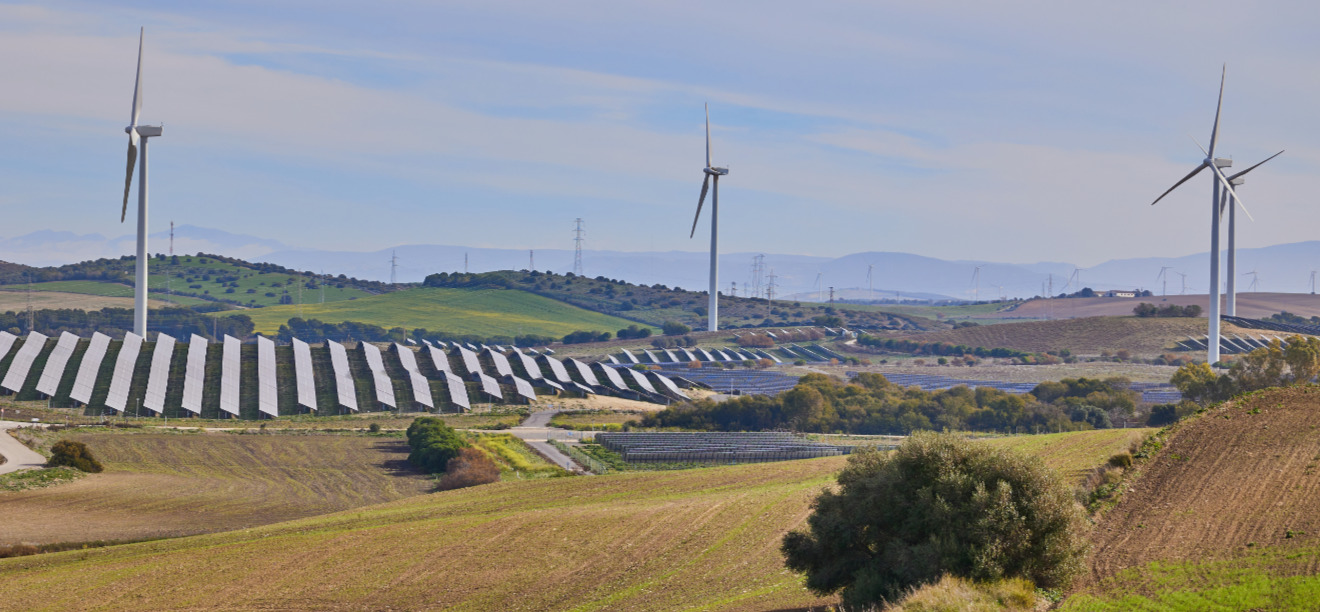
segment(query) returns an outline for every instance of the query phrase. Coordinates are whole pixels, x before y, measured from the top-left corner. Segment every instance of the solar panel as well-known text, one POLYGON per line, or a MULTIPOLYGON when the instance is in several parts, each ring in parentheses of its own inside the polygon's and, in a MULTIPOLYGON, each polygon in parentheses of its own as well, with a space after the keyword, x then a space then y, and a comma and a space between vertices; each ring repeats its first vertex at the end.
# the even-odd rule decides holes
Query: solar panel
POLYGON ((698 357, 701 361, 711 362, 717 359, 709 352, 704 349, 697 348, 696 353, 698 357))
POLYGON ((317 411, 315 382, 310 345, 294 337, 292 341, 295 370, 295 378, 298 404, 313 411, 317 411))
POLYGON ((2 360, 8 353, 18 338, 14 335, 4 331, 0 331, 0 360, 2 360))
POLYGON ((639 363, 638 358, 631 352, 627 349, 622 349, 621 352, 626 362, 634 364, 639 363))
POLYGON ((630 389, 622 377, 618 372, 616 368, 606 366, 602 364, 597 364, 599 370, 608 382, 610 386, 619 391, 629 391, 630 389))
POLYGON ((649 372, 654 381, 658 383, 665 394, 675 398, 685 400, 690 399, 686 394, 682 392, 674 382, 668 378, 656 372, 649 372))
POLYGON ((476 353, 464 347, 460 346, 458 350, 463 361, 466 372, 469 376, 478 373, 483 373, 476 353))
POLYGON ((610 364, 620 365, 621 363, 615 356, 611 355, 606 355, 606 359, 610 364))
POLYGON ((497 381, 493 378, 483 373, 478 371, 475 375, 482 387, 483 392, 490 396, 500 399, 504 399, 502 393, 497 381))
POLYGON ((4 378, 0 383, 0 387, 11 390, 16 393, 20 391, 30 371, 33 362, 43 348, 48 337, 38 332, 32 331, 28 335, 24 343, 15 355, 4 378))
POLYGON ((599 386, 600 382, 595 376, 590 367, 585 363, 573 358, 566 360, 573 365, 578 373, 582 383, 590 387, 599 386))
POLYGON ((657 392, 655 388, 642 372, 627 368, 626 370, 632 377, 635 383, 644 390, 652 394, 656 394, 657 392))
POLYGON ((405 346, 395 343, 394 346, 397 355, 404 370, 408 372, 415 372, 419 371, 414 352, 405 346))
POLYGON ((48 358, 41 376, 36 386, 37 391, 49 397, 54 396, 63 377, 69 360, 79 340, 78 336, 67 332, 62 332, 56 346, 48 358))
POLYGON ((415 401, 429 408, 435 409, 435 407, 428 380, 420 374, 414 351, 396 342, 394 346, 402 366, 409 376, 409 380, 415 401))
POLYGON ((446 371, 444 373, 447 387, 451 402, 465 410, 471 410, 470 402, 466 386, 462 379, 451 373, 446 371))
POLYGON ((275 345, 273 341, 263 336, 258 336, 257 341, 258 373, 258 405, 260 413, 268 414, 273 418, 279 416, 278 407, 278 394, 275 345))
POLYGON ((514 372, 506 356, 500 352, 491 350, 488 354, 494 366, 497 375, 501 377, 506 376, 512 376, 514 372))
POLYGON ((680 362, 680 359, 674 351, 667 349, 663 349, 662 352, 667 358, 668 362, 673 363, 680 362))
POLYGON ((724 361, 733 361, 734 359, 730 354, 720 349, 713 349, 713 355, 724 361))
POLYGON ((428 349, 434 365, 437 370, 446 373, 452 373, 452 369, 449 362, 448 356, 441 350, 433 346, 427 348, 428 349))
POLYGON ((362 342, 361 345, 364 351, 367 363, 373 378, 377 401, 391 408, 397 408, 392 384, 386 372, 379 348, 369 342, 362 342))
POLYGON ((519 395, 529 400, 536 400, 536 395, 532 386, 528 381, 516 376, 510 376, 513 382, 516 390, 519 395))
POLYGON ((142 405, 146 408, 159 414, 163 413, 168 383, 170 366, 176 342, 174 338, 164 333, 159 333, 154 346, 148 381, 142 405))
POLYGON ((205 364, 208 342, 206 338, 193 334, 190 338, 186 367, 183 396, 181 404, 185 410, 200 415, 202 407, 205 371, 205 364))
POLYGON ((346 351, 342 344, 327 340, 327 345, 330 351, 332 366, 334 373, 339 404, 355 412, 359 410, 356 398, 355 383, 350 370, 346 351))
POLYGON ((220 398, 220 410, 236 417, 240 414, 239 398, 240 386, 241 344, 238 339, 225 335, 223 339, 220 398))
POLYGON ((534 357, 522 353, 518 353, 519 358, 528 378, 533 381, 540 380, 544 378, 542 371, 539 366, 534 357))
POLYGON ((124 411, 127 405, 129 392, 136 362, 144 339, 128 331, 125 336, 117 358, 106 403, 107 406, 120 412, 124 411))
POLYGON ((555 358, 544 354, 541 358, 549 368, 554 379, 558 382, 565 384, 571 383, 572 380, 562 362, 555 358))
POLYGON ((411 338, 407 338, 406 337, 405 342, 410 345, 417 345, 416 341, 411 338))
POLYGON ((89 342, 88 349, 84 352, 74 384, 70 394, 70 398, 83 404, 90 403, 96 380, 111 338, 96 331, 89 342))

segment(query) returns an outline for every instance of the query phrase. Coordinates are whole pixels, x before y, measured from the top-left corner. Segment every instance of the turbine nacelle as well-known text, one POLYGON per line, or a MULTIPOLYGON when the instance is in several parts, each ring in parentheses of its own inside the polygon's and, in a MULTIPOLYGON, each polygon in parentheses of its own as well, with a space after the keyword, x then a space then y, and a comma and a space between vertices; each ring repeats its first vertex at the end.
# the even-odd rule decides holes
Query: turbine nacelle
POLYGON ((704 173, 708 175, 719 176, 727 175, 730 171, 726 168, 714 167, 707 167, 703 169, 704 173))
POLYGON ((140 125, 138 126, 129 126, 124 129, 125 133, 133 134, 135 131, 137 135, 142 138, 158 137, 162 135, 163 131, 163 126, 158 126, 140 125))
POLYGON ((1227 168, 1232 167, 1233 160, 1225 158, 1216 158, 1212 160, 1208 158, 1204 161, 1208 164, 1212 162, 1218 168, 1227 168))

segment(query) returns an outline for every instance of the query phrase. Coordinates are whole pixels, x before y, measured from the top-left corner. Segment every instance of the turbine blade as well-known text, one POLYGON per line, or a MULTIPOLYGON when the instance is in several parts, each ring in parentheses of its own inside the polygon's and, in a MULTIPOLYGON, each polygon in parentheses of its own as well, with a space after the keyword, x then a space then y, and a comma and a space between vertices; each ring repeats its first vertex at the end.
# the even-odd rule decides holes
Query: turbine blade
POLYGON ((1237 195, 1231 184, 1218 168, 1214 168, 1214 175, 1228 192, 1228 196, 1235 200, 1249 219, 1254 222, 1254 219, 1245 205, 1237 195))
POLYGON ((695 233, 695 229, 699 220, 701 210, 704 203, 704 199, 708 191, 710 180, 710 175, 706 175, 700 194, 699 199, 698 206, 690 235, 690 238, 694 237, 695 233))
POLYGON ((1155 200, 1151 205, 1155 204, 1179 186, 1192 178, 1207 166, 1203 163, 1175 184, 1155 200))
POLYGON ((1200 149, 1204 155, 1209 156, 1209 154, 1204 147, 1202 147, 1198 141, 1190 134, 1188 134, 1189 138, 1195 143, 1199 150, 1200 149))
POLYGON ((140 31, 139 52, 138 56, 137 71, 135 79, 135 83, 130 127, 137 127, 142 103, 142 81, 141 77, 142 73, 142 53, 144 33, 144 26, 140 31))
POLYGON ((1226 78, 1226 64, 1224 64, 1221 75, 1221 85, 1214 124, 1212 129, 1212 133, 1207 157, 1213 158, 1217 142, 1217 137, 1220 121, 1220 116, 1222 108, 1222 100, 1224 87, 1224 83, 1226 78))
POLYGON ((1230 181, 1243 176, 1252 170, 1258 167, 1280 155, 1284 152, 1282 149, 1281 151, 1250 167, 1229 177, 1228 177, 1230 181))
POLYGON ((710 128, 708 102, 705 107, 706 117, 706 166, 707 168, 711 167, 711 149, 710 128))
POLYGON ((123 202, 121 213, 121 224, 126 218, 127 204, 129 196, 137 154, 137 136, 136 132, 130 132, 129 139, 129 144, 127 156, 127 166, 123 202))

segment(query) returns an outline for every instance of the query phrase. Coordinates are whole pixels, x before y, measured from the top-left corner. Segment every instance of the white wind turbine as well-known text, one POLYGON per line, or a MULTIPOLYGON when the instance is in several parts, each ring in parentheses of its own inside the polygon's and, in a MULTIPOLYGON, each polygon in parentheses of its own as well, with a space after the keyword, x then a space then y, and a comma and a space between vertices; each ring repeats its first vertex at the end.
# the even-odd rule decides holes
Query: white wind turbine
POLYGON ((1237 196, 1221 168, 1232 166, 1232 160, 1214 157, 1218 134, 1226 69, 1226 64, 1221 75, 1221 84, 1215 119, 1212 129, 1209 150, 1204 152, 1206 156, 1196 168, 1152 202, 1152 206, 1205 168, 1211 169, 1213 190, 1211 211, 1210 288, 1208 318, 1208 345, 1207 362, 1213 364, 1219 362, 1220 352, 1219 340, 1220 336, 1219 262, 1220 256, 1219 242, 1221 221, 1220 206, 1220 188, 1227 190, 1250 218, 1250 214, 1241 200, 1237 196))
MULTIPOLYGON (((1223 193, 1218 213, 1222 216, 1226 208, 1229 214, 1228 226, 1227 265, 1226 275, 1227 279, 1227 294, 1225 306, 1225 315, 1230 316, 1236 316, 1235 258, 1236 249, 1235 244, 1235 216, 1236 208, 1229 206, 1229 193, 1223 193)), ((1246 169, 1228 177, 1228 182, 1236 189, 1245 183, 1245 175, 1258 167, 1280 155, 1285 151, 1281 151, 1246 169)))
POLYGON ((706 109, 706 165, 702 172, 705 174, 690 238, 694 236, 705 197, 713 179, 714 184, 712 196, 711 227, 708 322, 708 331, 718 331, 718 182, 720 177, 728 174, 728 168, 714 167, 711 162, 710 128, 708 103, 706 109))
POLYGON ((129 136, 126 177, 121 217, 121 224, 126 218, 127 204, 132 182, 135 163, 140 155, 138 201, 134 322, 134 334, 145 337, 147 330, 147 287, 148 283, 147 256, 148 184, 147 146, 148 138, 162 136, 162 126, 138 125, 142 101, 142 53, 144 34, 144 27, 140 32, 138 59, 130 124, 125 130, 129 136))

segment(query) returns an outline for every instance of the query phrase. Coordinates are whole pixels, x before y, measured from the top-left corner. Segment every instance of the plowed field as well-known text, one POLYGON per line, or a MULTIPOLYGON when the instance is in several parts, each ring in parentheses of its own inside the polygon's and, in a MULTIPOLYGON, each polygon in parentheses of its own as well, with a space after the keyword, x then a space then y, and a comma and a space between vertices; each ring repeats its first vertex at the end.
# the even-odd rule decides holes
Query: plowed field
POLYGON ((910 339, 925 342, 942 342, 990 348, 1007 348, 1031 352, 1040 352, 1067 349, 1076 354, 1085 355, 1096 355, 1104 351, 1128 350, 1135 355, 1153 356, 1168 351, 1176 340, 1185 339, 1189 336, 1202 337, 1207 332, 1205 319, 1186 318, 1168 319, 1124 317, 1092 317, 1088 318, 1048 321, 1031 321, 977 326, 932 333, 904 336, 910 339))
MULTIPOLYGON (((1096 527, 1092 578, 1099 581, 1122 570, 1155 562, 1210 561, 1246 555, 1266 546, 1285 553, 1289 549, 1306 550, 1320 540, 1320 386, 1266 391, 1225 404, 1185 424, 1171 436, 1162 453, 1144 468, 1144 472, 1115 508, 1106 513, 1096 527)), ((1291 564, 1289 572, 1316 573, 1320 558, 1312 557, 1309 563, 1291 564)))

